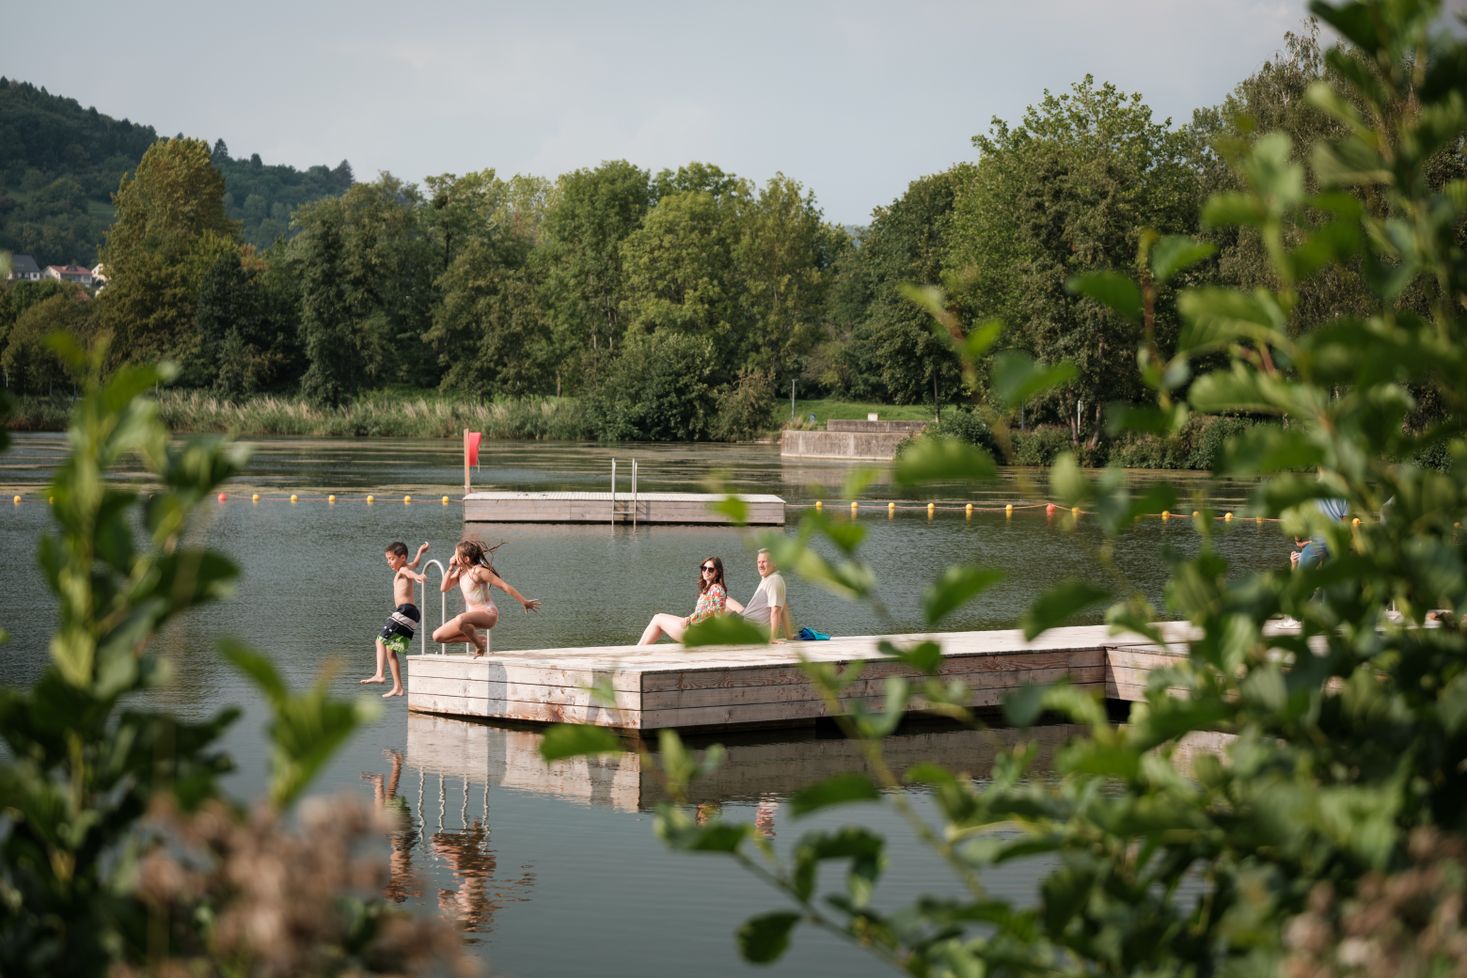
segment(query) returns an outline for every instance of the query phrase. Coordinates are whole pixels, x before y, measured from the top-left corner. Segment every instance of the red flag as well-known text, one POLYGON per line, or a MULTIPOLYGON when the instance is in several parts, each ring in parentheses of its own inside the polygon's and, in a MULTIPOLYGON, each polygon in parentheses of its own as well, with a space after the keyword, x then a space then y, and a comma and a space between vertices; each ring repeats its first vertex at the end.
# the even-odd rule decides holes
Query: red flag
POLYGON ((479 447, 482 437, 482 432, 465 432, 465 449, 467 464, 471 466, 478 466, 479 447))

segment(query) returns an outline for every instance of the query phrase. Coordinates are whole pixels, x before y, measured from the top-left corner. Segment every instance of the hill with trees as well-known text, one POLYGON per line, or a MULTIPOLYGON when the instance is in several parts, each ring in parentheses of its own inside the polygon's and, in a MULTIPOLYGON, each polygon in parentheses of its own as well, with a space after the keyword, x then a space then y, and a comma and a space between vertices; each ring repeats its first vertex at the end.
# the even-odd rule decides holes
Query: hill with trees
MULTIPOLYGON (((34 256, 41 265, 71 262, 93 265, 114 215, 112 199, 124 176, 137 168, 146 150, 160 137, 152 127, 114 118, 26 82, 0 77, 0 248, 34 256)), ((344 193, 354 182, 350 165, 345 160, 332 169, 320 164, 303 171, 284 165, 265 165, 258 155, 232 159, 222 139, 215 143, 211 159, 224 177, 226 214, 240 223, 242 240, 263 250, 287 234, 291 212, 305 202, 344 193)))

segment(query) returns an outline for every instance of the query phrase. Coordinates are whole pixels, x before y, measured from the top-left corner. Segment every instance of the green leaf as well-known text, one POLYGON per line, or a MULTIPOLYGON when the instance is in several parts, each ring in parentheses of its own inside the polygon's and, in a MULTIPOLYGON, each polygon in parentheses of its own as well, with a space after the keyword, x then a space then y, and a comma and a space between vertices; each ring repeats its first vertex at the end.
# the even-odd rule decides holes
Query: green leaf
POLYGON ((1047 690, 1047 686, 1036 684, 1026 684, 1004 697, 1002 706, 1006 722, 1013 727, 1028 727, 1037 722, 1044 710, 1044 696, 1047 690))
POLYGON ((1002 321, 991 319, 970 330, 967 335, 962 346, 962 354, 971 362, 975 362, 982 358, 1001 336, 1003 331, 1002 321))
POLYGON ((749 919, 739 930, 737 937, 740 953, 746 961, 756 964, 769 964, 779 959, 789 947, 791 933, 802 918, 800 914, 789 912, 773 912, 749 919))
POLYGON ((1139 286, 1132 279, 1116 271, 1102 270, 1084 272, 1071 276, 1066 282, 1066 287, 1070 292, 1087 297, 1114 311, 1129 321, 1139 324, 1143 313, 1142 295, 1139 286))
POLYGON ((1088 495, 1088 481, 1081 470, 1073 452, 1061 452, 1052 465, 1050 472, 1050 481, 1051 487, 1058 499, 1067 507, 1078 506, 1088 495))
POLYGON ((1004 579, 1004 573, 996 569, 960 564, 946 567, 940 577, 927 588, 924 601, 924 611, 927 623, 934 626, 943 618, 981 593, 1004 579))
POLYGON ((1178 235, 1166 235, 1156 242, 1150 252, 1152 274, 1157 284, 1165 284, 1176 275, 1212 256, 1217 250, 1215 245, 1186 236, 1178 235))
POLYGON ((1065 361, 1050 367, 1043 367, 1025 352, 1009 350, 995 356, 992 369, 991 384, 993 393, 1005 407, 1014 408, 1040 394, 1068 383, 1079 374, 1073 362, 1065 361))
POLYGON ((929 435, 912 442, 896 461, 894 480, 900 487, 913 488, 935 483, 970 482, 991 479, 997 474, 997 467, 991 456, 985 451, 957 438, 940 435, 929 435))
POLYGON ((819 783, 795 792, 789 799, 790 813, 797 818, 825 808, 855 802, 880 800, 880 793, 869 777, 862 773, 848 772, 833 776, 819 783))
POLYGON ((1267 220, 1267 210, 1255 195, 1238 192, 1217 193, 1209 198, 1203 208, 1201 223, 1203 228, 1212 229, 1233 226, 1258 227, 1267 220))
POLYGON ((732 614, 719 614, 690 626, 683 637, 682 643, 685 648, 694 648, 702 646, 767 644, 769 639, 767 632, 740 615, 732 614))
POLYGON ((625 749, 617 737, 605 728, 586 725, 558 724, 547 728, 539 742, 539 752, 542 759, 548 762, 584 756, 623 752, 625 749))
POLYGON ((710 511, 726 516, 733 524, 741 526, 747 525, 748 515, 748 507, 746 502, 737 496, 731 494, 709 504, 710 511))
MULTIPOLYGON (((879 652, 905 663, 927 675, 934 674, 940 667, 943 660, 941 648, 937 643, 929 640, 920 642, 908 649, 903 649, 886 640, 882 640, 878 645, 879 652)), ((959 570, 950 566, 948 572, 959 570)), ((852 665, 858 666, 863 664, 859 662, 852 665)))
POLYGON ((1063 624, 1081 610, 1105 600, 1111 596, 1108 590, 1086 581, 1072 579, 1063 582, 1044 593, 1021 615, 1021 624, 1026 640, 1032 640, 1045 631, 1063 624))

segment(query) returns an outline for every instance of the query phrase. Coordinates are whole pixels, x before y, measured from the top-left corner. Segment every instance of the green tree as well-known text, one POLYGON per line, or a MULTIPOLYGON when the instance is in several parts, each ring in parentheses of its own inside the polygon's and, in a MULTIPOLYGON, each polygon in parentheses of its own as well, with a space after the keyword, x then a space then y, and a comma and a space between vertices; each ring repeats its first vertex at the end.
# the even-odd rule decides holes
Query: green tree
POLYGON ((912 182, 905 193, 890 205, 877 210, 870 228, 864 233, 850 273, 857 281, 865 304, 843 356, 850 396, 906 404, 953 398, 960 386, 958 363, 950 345, 933 332, 929 315, 906 299, 901 290, 907 283, 940 281, 948 248, 955 201, 960 188, 973 179, 973 166, 962 165, 912 182))
POLYGON ((201 341, 199 355, 190 367, 188 381, 194 386, 207 387, 226 397, 235 398, 267 389, 281 373, 288 356, 284 340, 293 324, 282 320, 277 306, 272 303, 264 278, 268 266, 247 247, 242 250, 230 249, 220 252, 206 272, 199 291, 196 314, 201 341))
POLYGON ((750 336, 750 314, 744 299, 744 282, 735 257, 742 231, 741 220, 750 202, 744 187, 721 198, 706 190, 679 191, 660 198, 639 228, 623 241, 622 259, 626 274, 626 297, 622 306, 629 332, 643 335, 663 331, 709 340, 720 367, 715 381, 721 384, 752 351, 745 346, 750 336))
POLYGON ((711 338, 667 330, 648 334, 630 333, 616 358, 602 371, 600 382, 590 393, 588 411, 600 439, 612 441, 638 440, 661 441, 696 440, 708 437, 713 419, 714 378, 720 368, 711 338))
POLYGON ((745 371, 770 376, 769 399, 803 371, 804 360, 820 337, 835 247, 830 230, 823 222, 813 193, 781 173, 767 181, 743 216, 734 255, 744 283, 744 295, 751 323, 741 359, 745 371))
POLYGON ((535 258, 544 269, 542 295, 548 319, 569 373, 564 379, 578 385, 582 377, 581 365, 588 357, 598 359, 603 350, 614 350, 626 329, 623 308, 626 276, 622 264, 622 242, 641 225, 652 203, 652 192, 648 173, 625 161, 609 161, 593 169, 582 169, 561 176, 556 182, 545 214, 544 245, 535 258))
POLYGON ((1008 323, 1013 344, 1045 363, 1072 362, 1078 370, 1075 380, 1030 406, 1070 426, 1075 443, 1098 441, 1103 406, 1111 400, 1134 402, 1143 395, 1132 366, 1140 335, 1132 325, 1118 322, 1091 299, 1068 293, 1064 283, 1075 273, 1091 269, 1130 266, 1143 228, 1182 232, 1195 229, 1200 190, 1197 173, 1190 163, 1188 138, 1156 120, 1138 95, 1126 95, 1110 84, 1097 85, 1089 75, 1065 94, 1046 93, 1015 128, 995 118, 989 133, 973 137, 981 157, 956 195, 947 268, 960 289, 964 310, 977 321, 995 317, 1008 323))
POLYGON ((324 286, 331 292, 318 303, 322 307, 342 306, 350 343, 336 352, 349 351, 359 378, 352 389, 398 383, 422 386, 437 385, 438 367, 424 339, 432 315, 434 265, 433 246, 423 225, 422 200, 416 188, 384 173, 373 183, 354 185, 343 197, 318 200, 298 210, 295 220, 301 232, 289 251, 300 280, 303 309, 313 289, 324 286), (308 267, 317 245, 330 237, 338 242, 334 277, 330 284, 308 267), (300 241, 310 237, 315 244, 300 241))
POLYGON ((70 372, 51 347, 53 334, 64 334, 76 343, 85 342, 90 332, 90 315, 87 298, 72 288, 30 305, 20 315, 6 337, 0 355, 0 369, 4 375, 6 387, 18 394, 50 394, 72 390, 70 372))
POLYGON ((98 323, 117 335, 112 350, 117 359, 135 362, 170 360, 185 362, 197 356, 200 340, 194 319, 198 289, 215 254, 237 243, 237 225, 226 216, 223 205, 224 181, 212 164, 209 146, 200 140, 176 139, 156 141, 146 152, 135 173, 124 178, 114 198, 117 213, 101 255, 110 281, 98 299, 98 323))
POLYGON ((300 273, 300 329, 306 369, 301 381, 301 395, 316 403, 333 406, 345 403, 360 389, 362 376, 352 354, 354 346, 352 311, 348 300, 341 214, 336 206, 317 205, 309 224, 295 241, 300 273))
POLYGON ((516 176, 505 182, 488 170, 459 177, 448 175, 430 179, 431 200, 426 211, 430 235, 447 265, 433 282, 438 298, 425 339, 442 371, 441 387, 487 397, 500 393, 517 395, 546 389, 554 361, 550 331, 538 302, 538 268, 531 263, 531 254, 540 246, 549 184, 539 178, 516 176))

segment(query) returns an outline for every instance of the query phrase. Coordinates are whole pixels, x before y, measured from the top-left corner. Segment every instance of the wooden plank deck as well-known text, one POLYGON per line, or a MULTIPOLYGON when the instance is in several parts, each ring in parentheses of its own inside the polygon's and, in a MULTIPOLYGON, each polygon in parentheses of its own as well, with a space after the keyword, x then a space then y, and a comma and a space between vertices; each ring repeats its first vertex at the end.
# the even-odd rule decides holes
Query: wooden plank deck
MULTIPOLYGON (((733 521, 710 507, 726 498, 720 494, 659 492, 638 494, 601 492, 545 492, 486 491, 470 493, 463 497, 465 522, 521 523, 688 524, 731 525, 733 521)), ((739 494, 747 509, 747 524, 764 526, 783 526, 785 522, 785 501, 779 496, 768 494, 739 494)))
POLYGON ((799 658, 832 664, 867 663, 860 679, 844 691, 841 712, 858 702, 878 709, 884 701, 883 681, 890 676, 915 675, 909 668, 880 653, 878 645, 884 638, 905 646, 928 638, 941 642, 944 658, 940 674, 968 685, 972 707, 995 707, 1017 686, 1063 678, 1113 700, 1139 700, 1151 671, 1183 659, 1191 628, 1185 623, 1160 625, 1168 644, 1158 646, 1140 635, 1112 635, 1104 625, 1054 629, 1029 642, 1016 630, 837 638, 832 641, 687 649, 678 645, 598 647, 496 652, 477 660, 461 654, 408 656, 408 708, 413 712, 540 723, 575 722, 633 731, 662 729, 705 730, 758 725, 802 725, 832 714, 799 667, 799 658), (591 689, 610 690, 610 701, 598 701, 591 689))

